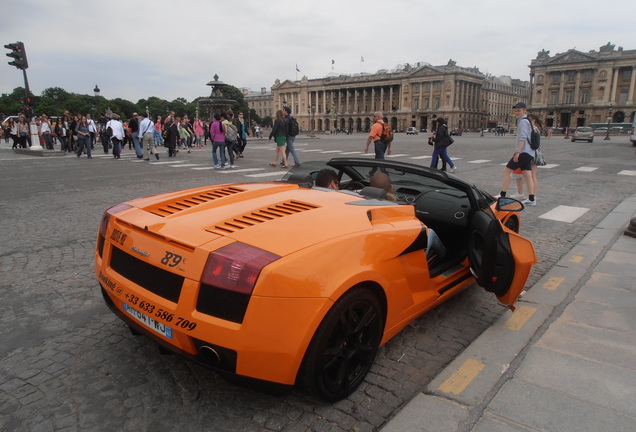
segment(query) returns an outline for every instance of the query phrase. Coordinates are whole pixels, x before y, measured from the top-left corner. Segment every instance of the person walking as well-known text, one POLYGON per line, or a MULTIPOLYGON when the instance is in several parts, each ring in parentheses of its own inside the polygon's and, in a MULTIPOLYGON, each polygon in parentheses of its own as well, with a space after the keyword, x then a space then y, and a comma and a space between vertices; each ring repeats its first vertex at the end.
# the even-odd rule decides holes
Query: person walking
POLYGON ((152 121, 148 118, 148 113, 143 111, 142 115, 142 119, 139 125, 138 138, 141 142, 144 150, 145 156, 144 160, 149 161, 151 156, 154 155, 157 160, 159 160, 160 156, 155 150, 154 125, 152 121))
POLYGON ((532 175, 532 169, 534 153, 530 145, 530 140, 532 129, 532 125, 527 115, 527 107, 525 103, 520 102, 513 106, 513 111, 517 121, 517 130, 515 152, 503 170, 503 175, 501 191, 499 196, 504 197, 508 188, 510 180, 510 174, 518 168, 520 168, 528 189, 529 198, 521 202, 525 205, 530 206, 536 205, 535 194, 535 187, 532 175))
POLYGON ((40 124, 40 135, 44 142, 46 150, 53 150, 52 131, 50 120, 46 114, 42 114, 40 124))
POLYGON ((60 142, 61 147, 61 151, 66 152, 66 143, 67 129, 66 131, 67 125, 66 116, 62 117, 59 117, 54 129, 55 134, 57 138, 60 142))
POLYGON ((434 149, 430 166, 432 168, 437 169, 438 159, 441 157, 450 167, 450 172, 455 172, 456 167, 447 152, 447 148, 450 144, 450 137, 446 122, 441 116, 436 119, 436 129, 433 135, 434 149))
POLYGON ((16 149, 18 148, 19 140, 18 125, 12 117, 10 117, 7 124, 7 128, 6 130, 7 132, 6 139, 11 138, 12 142, 12 149, 16 149))
MULTIPOLYGON (((27 148, 27 143, 29 143, 30 126, 25 117, 21 115, 17 124, 17 130, 19 141, 19 148, 27 148)), ((30 143, 29 146, 30 148, 30 143)))
POLYGON ((276 150, 275 157, 273 163, 270 163, 271 166, 276 167, 280 156, 282 156, 283 161, 282 168, 287 168, 287 158, 283 148, 286 144, 287 138, 287 127, 282 109, 276 112, 276 119, 273 127, 271 133, 270 131, 269 139, 275 138, 276 146, 276 150))
POLYGON ((90 113, 87 113, 86 116, 89 128, 91 143, 91 149, 94 149, 94 146, 96 142, 97 131, 97 127, 95 122, 94 121, 91 117, 90 113))
POLYGON ((244 115, 242 111, 238 111, 237 118, 233 120, 233 124, 234 124, 238 131, 237 146, 238 153, 237 154, 237 158, 243 158, 243 153, 245 149, 247 142, 247 137, 248 131, 247 133, 248 128, 244 119, 244 115))
POLYGON ((195 137, 196 137, 194 145, 198 148, 202 148, 203 144, 204 127, 203 123, 199 117, 197 117, 194 122, 193 126, 195 137))
POLYGON ((210 136, 212 143, 212 155, 214 168, 226 168, 225 147, 225 128, 221 120, 221 116, 218 112, 213 114, 214 122, 210 126, 210 136), (217 150, 220 154, 217 157, 217 150), (219 162, 219 158, 220 156, 220 165, 219 162))
POLYGON ((113 155, 115 159, 120 159, 121 152, 122 148, 122 142, 125 136, 124 126, 120 120, 120 115, 114 114, 110 121, 106 124, 106 128, 110 127, 112 131, 111 141, 113 145, 113 155))
POLYGON ((88 124, 86 117, 82 117, 76 128, 77 134, 77 147, 76 154, 78 158, 81 157, 82 153, 85 148, 88 159, 92 159, 91 152, 91 139, 90 132, 88 124))
POLYGON ((134 146, 137 158, 142 159, 143 157, 143 152, 138 137, 139 126, 138 113, 134 112, 132 117, 128 123, 128 127, 130 130, 130 137, 134 146))
MULTIPOLYGON (((384 127, 383 113, 380 111, 376 111, 373 116, 374 123, 371 127, 365 148, 365 153, 367 153, 372 142, 374 146, 375 159, 380 160, 385 160, 385 154, 392 154, 391 142, 385 142, 381 140, 384 127)), ((369 173, 369 177, 372 177, 375 173, 378 167, 374 167, 369 173)), ((384 171, 383 167, 380 171, 384 171)))
POLYGON ((230 162, 230 167, 235 168, 234 160, 235 152, 234 148, 237 141, 238 131, 232 122, 233 113, 230 109, 225 113, 221 113, 221 121, 223 124, 225 131, 225 147, 226 147, 230 162))
POLYGON ((288 159, 290 152, 294 160, 294 164, 293 167, 300 166, 300 161, 295 151, 294 144, 295 139, 298 133, 297 128, 292 126, 296 122, 295 124, 297 127, 297 123, 291 115, 291 107, 283 107, 285 117, 285 121, 288 133, 287 138, 285 152, 286 156, 288 159))

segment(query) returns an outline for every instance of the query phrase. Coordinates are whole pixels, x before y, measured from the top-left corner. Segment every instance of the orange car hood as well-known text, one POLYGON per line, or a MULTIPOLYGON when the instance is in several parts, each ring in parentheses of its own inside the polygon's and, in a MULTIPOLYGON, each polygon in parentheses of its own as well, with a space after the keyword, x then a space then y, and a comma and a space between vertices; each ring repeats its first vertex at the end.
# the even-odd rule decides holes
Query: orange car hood
MULTIPOLYGON (((116 215, 118 220, 173 242, 192 248, 198 247, 221 238, 229 238, 261 248, 281 256, 330 239, 372 229, 374 224, 410 220, 417 224, 412 206, 397 205, 387 201, 368 200, 356 194, 322 189, 309 189, 286 183, 248 183, 243 184, 217 185, 137 199, 127 203, 134 207, 116 215), (373 224, 369 212, 373 214, 373 224)), ((217 248, 211 245, 210 250, 217 248)))

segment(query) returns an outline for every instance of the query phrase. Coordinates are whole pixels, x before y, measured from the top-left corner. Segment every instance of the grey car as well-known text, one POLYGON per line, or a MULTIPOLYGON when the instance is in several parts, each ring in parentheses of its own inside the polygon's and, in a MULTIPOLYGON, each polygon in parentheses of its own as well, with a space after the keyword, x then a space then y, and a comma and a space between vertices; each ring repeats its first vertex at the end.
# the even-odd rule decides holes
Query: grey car
POLYGON ((577 127, 575 131, 571 136, 571 142, 574 142, 578 140, 587 141, 591 143, 594 139, 594 133, 591 127, 577 127))

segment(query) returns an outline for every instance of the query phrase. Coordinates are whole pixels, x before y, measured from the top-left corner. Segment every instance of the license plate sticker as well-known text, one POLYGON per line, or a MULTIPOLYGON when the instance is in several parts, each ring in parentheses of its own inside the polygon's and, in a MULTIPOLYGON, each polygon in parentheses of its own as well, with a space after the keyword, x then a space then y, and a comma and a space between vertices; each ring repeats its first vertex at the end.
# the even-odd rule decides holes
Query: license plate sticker
POLYGON ((152 330, 160 334, 169 339, 172 339, 172 329, 164 324, 157 321, 138 311, 125 303, 123 303, 123 309, 136 320, 152 330))

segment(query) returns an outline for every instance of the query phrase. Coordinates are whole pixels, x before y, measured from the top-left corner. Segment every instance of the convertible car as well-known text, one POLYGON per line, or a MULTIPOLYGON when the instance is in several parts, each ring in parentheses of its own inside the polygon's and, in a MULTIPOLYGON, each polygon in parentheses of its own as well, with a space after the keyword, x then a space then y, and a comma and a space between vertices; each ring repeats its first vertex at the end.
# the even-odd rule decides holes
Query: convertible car
POLYGON ((455 175, 407 163, 364 159, 338 158, 327 161, 304 163, 275 182, 213 185, 137 199, 106 209, 99 228, 95 258, 95 274, 107 305, 137 334, 148 335, 162 347, 202 363, 226 377, 285 388, 297 386, 325 400, 334 402, 351 394, 364 379, 374 361, 378 348, 423 313, 476 283, 513 309, 536 258, 532 243, 519 235, 521 202, 508 198, 497 199, 455 175), (339 178, 339 190, 315 186, 316 174, 325 167, 334 170, 339 178), (388 174, 396 200, 388 200, 386 190, 370 187, 370 178, 376 171, 388 174))

